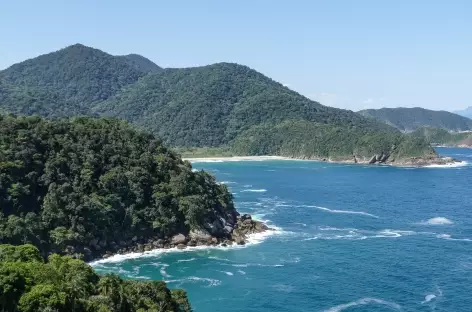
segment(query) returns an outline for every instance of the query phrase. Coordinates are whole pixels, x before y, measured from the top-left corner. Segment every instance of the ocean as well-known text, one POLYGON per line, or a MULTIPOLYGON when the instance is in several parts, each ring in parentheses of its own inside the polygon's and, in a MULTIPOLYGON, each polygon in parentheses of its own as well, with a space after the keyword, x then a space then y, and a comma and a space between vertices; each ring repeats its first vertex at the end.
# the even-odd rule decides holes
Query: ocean
POLYGON ((194 311, 244 312, 321 311, 377 311, 472 311, 472 164, 472 149, 437 148, 440 154, 454 157, 464 162, 454 166, 422 168, 334 164, 311 161, 279 160, 228 162, 201 162, 193 164, 194 168, 210 171, 233 192, 236 206, 241 213, 250 213, 257 219, 266 221, 276 231, 251 237, 251 243, 244 247, 214 248, 202 248, 190 251, 156 251, 145 254, 118 256, 92 264, 98 273, 115 272, 125 278, 145 280, 165 280, 170 288, 182 288, 187 291, 194 311))

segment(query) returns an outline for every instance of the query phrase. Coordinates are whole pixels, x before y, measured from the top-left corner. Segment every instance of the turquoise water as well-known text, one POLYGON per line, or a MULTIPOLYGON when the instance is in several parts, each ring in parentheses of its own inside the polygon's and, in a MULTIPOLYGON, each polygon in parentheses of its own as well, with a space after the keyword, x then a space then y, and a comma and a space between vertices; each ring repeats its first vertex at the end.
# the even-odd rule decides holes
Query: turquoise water
MULTIPOLYGON (((195 163, 193 167, 211 171, 233 191, 238 211, 250 213, 279 229, 272 236, 255 238, 246 248, 206 249, 188 252, 153 253, 142 256, 128 256, 93 265, 98 272, 115 272, 127 278, 140 279, 165 279, 170 287, 186 288, 195 311, 255 311, 259 312, 304 311, 472 311, 472 165, 449 168, 402 168, 333 164, 305 161, 256 161, 246 162, 195 163)), ((439 153, 472 162, 472 149, 439 149, 439 153)))

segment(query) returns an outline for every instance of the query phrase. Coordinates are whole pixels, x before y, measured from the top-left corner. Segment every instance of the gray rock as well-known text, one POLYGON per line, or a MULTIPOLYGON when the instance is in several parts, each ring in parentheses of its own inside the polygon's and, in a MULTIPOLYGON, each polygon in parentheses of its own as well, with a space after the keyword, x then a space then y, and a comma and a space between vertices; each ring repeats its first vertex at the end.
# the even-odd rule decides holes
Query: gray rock
POLYGON ((89 245, 93 247, 97 245, 98 243, 98 239, 92 239, 89 244, 89 245))
POLYGON ((107 242, 105 238, 104 240, 100 240, 99 244, 101 248, 102 247, 103 248, 107 246, 107 242))
POLYGON ((228 225, 227 224, 224 228, 224 230, 227 234, 231 234, 233 230, 233 227, 232 227, 228 225))
POLYGON ((177 247, 179 249, 185 249, 187 246, 184 244, 178 244, 177 247))
POLYGON ((192 230, 191 232, 190 230, 189 236, 191 239, 197 242, 208 242, 212 237, 207 231, 201 230, 192 230))
POLYGON ((173 236, 171 240, 171 243, 175 245, 184 244, 186 243, 187 239, 184 234, 178 234, 174 236, 173 236))

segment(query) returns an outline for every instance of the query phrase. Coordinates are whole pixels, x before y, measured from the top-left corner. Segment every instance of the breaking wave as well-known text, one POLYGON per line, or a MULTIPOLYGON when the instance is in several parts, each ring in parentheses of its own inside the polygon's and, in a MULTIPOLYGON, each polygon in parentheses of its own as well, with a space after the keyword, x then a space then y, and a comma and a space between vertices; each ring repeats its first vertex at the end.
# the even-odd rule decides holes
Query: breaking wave
POLYGON ((419 222, 419 224, 426 225, 450 225, 454 224, 454 222, 447 218, 443 217, 433 217, 435 218, 431 218, 425 221, 419 222))
POLYGON ((344 210, 330 209, 325 207, 317 206, 307 206, 305 207, 313 208, 331 213, 346 214, 351 214, 362 215, 371 217, 376 218, 380 218, 377 216, 366 212, 360 211, 354 211, 344 210))
POLYGON ((373 298, 364 298, 344 304, 338 305, 325 310, 325 312, 338 312, 343 311, 349 308, 362 305, 374 304, 383 305, 397 311, 401 310, 401 306, 393 302, 386 301, 381 299, 373 298))
POLYGON ((423 167, 426 168, 454 168, 467 166, 469 163, 465 161, 459 161, 461 162, 456 162, 445 164, 440 165, 438 164, 434 164, 423 167))
POLYGON ((245 190, 240 191, 243 192, 255 192, 260 193, 268 191, 265 189, 247 189, 245 190))

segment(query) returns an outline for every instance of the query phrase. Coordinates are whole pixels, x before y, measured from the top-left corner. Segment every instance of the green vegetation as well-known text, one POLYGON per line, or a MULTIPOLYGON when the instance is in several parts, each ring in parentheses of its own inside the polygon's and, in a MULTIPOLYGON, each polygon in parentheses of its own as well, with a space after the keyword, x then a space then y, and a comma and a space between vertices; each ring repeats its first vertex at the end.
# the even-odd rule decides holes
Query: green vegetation
MULTIPOLYGON (((38 247, 44 257, 51 253, 67 254, 92 259, 108 251, 115 252, 121 247, 145 243, 152 239, 166 239, 178 233, 188 234, 192 229, 205 228, 214 221, 222 218, 234 221, 236 215, 231 196, 224 185, 216 184, 214 177, 202 171, 192 172, 190 164, 181 160, 175 153, 164 147, 158 139, 149 134, 137 131, 123 121, 82 117, 69 120, 46 121, 38 117, 22 117, 0 116, 0 243, 19 244, 30 243, 38 247)), ((216 236, 224 234, 212 233, 216 236)))
MULTIPOLYGON (((138 55, 112 56, 101 51, 80 45, 76 45, 14 65, 0 73, 0 112, 11 112, 22 115, 38 114, 47 118, 81 115, 116 117, 126 120, 160 137, 166 145, 182 148, 183 154, 190 155, 189 149, 198 148, 192 152, 202 155, 220 152, 224 155, 243 153, 250 155, 264 151, 289 154, 288 147, 300 142, 309 148, 296 147, 291 154, 300 157, 335 155, 342 157, 350 157, 354 154, 363 154, 370 150, 375 154, 398 154, 398 148, 408 137, 400 134, 398 130, 374 119, 364 117, 351 111, 326 107, 299 94, 248 67, 230 63, 221 63, 194 68, 172 69, 162 69, 147 59, 138 55), (274 137, 269 144, 278 144, 271 147, 253 147, 248 134, 254 135, 262 146, 268 146, 270 141, 263 141, 263 137, 274 137), (282 133, 275 133, 276 129, 284 129, 285 133, 297 134, 293 139, 282 133), (337 146, 339 142, 345 142, 347 136, 352 139, 346 147, 337 146), (301 125, 306 126, 310 137, 302 133, 301 125), (319 144, 326 144, 327 148, 319 148, 319 144), (362 144, 354 147, 350 142, 362 144), (294 129, 285 129, 292 124, 294 129)), ((416 147, 405 142, 404 146, 412 146, 412 150, 402 149, 401 157, 430 153, 431 149, 422 141, 416 147)))
POLYGON ((175 146, 198 147, 216 147, 230 143, 237 135, 254 126, 264 123, 276 124, 289 119, 298 119, 352 128, 368 128, 376 130, 389 128, 380 123, 366 119, 350 111, 326 107, 308 99, 251 69, 237 64, 221 63, 197 68, 169 69, 148 75, 107 101, 98 104, 95 111, 100 114, 126 119, 158 135, 168 144, 175 146))
POLYGON ((266 124, 258 126, 249 130, 236 139, 234 146, 235 152, 242 155, 277 155, 300 158, 324 158, 334 160, 352 159, 354 155, 358 159, 365 159, 381 152, 390 155, 391 159, 400 158, 407 156, 417 157, 434 155, 434 151, 425 141, 412 138, 407 139, 401 134, 397 132, 380 131, 374 132, 356 128, 348 129, 303 121, 287 121, 277 125, 266 124))
POLYGON ((0 245, 0 310, 4 312, 44 312, 48 311, 63 312, 155 312, 159 311, 174 312, 190 312, 191 310, 186 294, 183 290, 178 289, 170 291, 162 281, 135 281, 123 280, 118 276, 110 274, 102 276, 97 275, 90 266, 80 260, 54 254, 49 256, 48 261, 44 262, 38 249, 31 245, 14 246, 10 245, 0 245))
POLYGON ((393 108, 371 109, 359 111, 361 115, 375 119, 397 128, 402 131, 410 132, 423 127, 427 127, 443 129, 451 131, 463 131, 472 129, 472 120, 468 118, 452 113, 445 111, 436 111, 419 108, 403 108, 393 108))
POLYGON ((48 117, 59 117, 89 114, 92 103, 105 100, 119 91, 122 87, 135 82, 147 73, 136 65, 136 58, 130 57, 116 57, 95 49, 76 44, 67 48, 16 64, 0 72, 0 101, 3 111, 26 115, 37 114, 48 117))
POLYGON ((472 133, 452 133, 447 131, 443 129, 439 129, 423 127, 409 134, 413 137, 423 139, 431 144, 436 145, 448 145, 455 146, 459 145, 472 146, 472 133))

